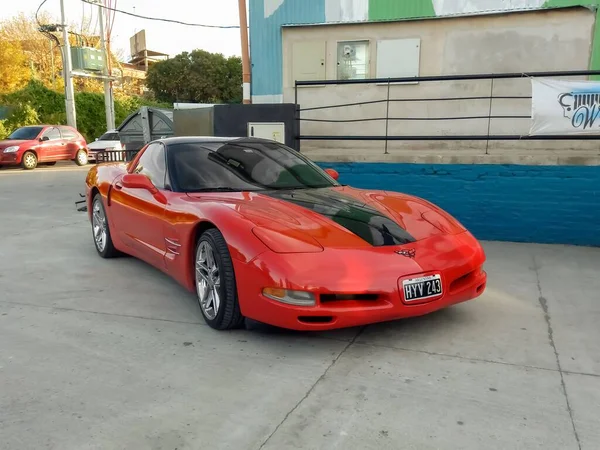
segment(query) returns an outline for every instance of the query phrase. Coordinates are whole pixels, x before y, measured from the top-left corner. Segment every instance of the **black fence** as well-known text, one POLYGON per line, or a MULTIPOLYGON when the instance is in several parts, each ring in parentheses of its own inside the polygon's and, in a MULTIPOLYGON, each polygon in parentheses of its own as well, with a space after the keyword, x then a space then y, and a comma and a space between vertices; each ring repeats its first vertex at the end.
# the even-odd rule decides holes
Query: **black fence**
POLYGON ((110 150, 98 152, 96 155, 96 163, 115 162, 128 162, 134 159, 139 150, 137 149, 135 150, 110 150))
POLYGON ((385 141, 385 153, 388 153, 388 141, 506 141, 529 140, 600 140, 600 134, 574 135, 490 134, 491 120, 498 119, 530 120, 532 115, 492 115, 493 100, 516 100, 531 99, 531 96, 517 95, 494 95, 494 81, 507 79, 576 77, 600 75, 600 70, 582 70, 580 71, 565 71, 518 73, 477 74, 368 79, 295 81, 295 101, 297 105, 303 103, 299 97, 302 86, 357 85, 381 85, 386 88, 386 97, 367 101, 298 108, 297 117, 298 122, 349 123, 361 123, 377 121, 385 121, 385 133, 381 135, 322 135, 300 134, 296 137, 300 141, 315 140, 326 141, 385 141), (489 95, 474 95, 414 98, 390 98, 391 87, 398 84, 437 82, 470 81, 468 80, 490 80, 489 95), (481 115, 426 117, 390 117, 390 104, 401 102, 462 102, 476 100, 489 102, 487 114, 481 115), (389 123, 396 121, 463 121, 466 120, 487 120, 487 134, 389 135, 389 123), (386 104, 386 112, 384 116, 347 119, 323 119, 302 117, 302 112, 354 107, 374 104, 386 104))

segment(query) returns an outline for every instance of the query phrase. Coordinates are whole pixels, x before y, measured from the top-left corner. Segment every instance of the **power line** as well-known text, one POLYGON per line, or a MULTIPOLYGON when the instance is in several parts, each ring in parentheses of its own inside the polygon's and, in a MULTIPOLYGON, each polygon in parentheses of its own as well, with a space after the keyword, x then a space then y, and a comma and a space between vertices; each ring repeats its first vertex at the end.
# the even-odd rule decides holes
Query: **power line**
POLYGON ((38 7, 36 11, 35 18, 38 25, 38 26, 42 26, 42 25, 39 20, 38 15, 39 17, 39 12, 42 7, 46 2, 48 0, 43 0, 39 6, 38 7))
MULTIPOLYGON (((143 19, 177 24, 189 26, 206 28, 225 29, 238 29, 241 27, 238 25, 212 25, 192 23, 185 22, 176 20, 159 18, 146 16, 141 15, 125 11, 100 4, 99 7, 115 12, 143 19)), ((86 3, 93 4, 97 4, 89 0, 80 0, 86 3)))

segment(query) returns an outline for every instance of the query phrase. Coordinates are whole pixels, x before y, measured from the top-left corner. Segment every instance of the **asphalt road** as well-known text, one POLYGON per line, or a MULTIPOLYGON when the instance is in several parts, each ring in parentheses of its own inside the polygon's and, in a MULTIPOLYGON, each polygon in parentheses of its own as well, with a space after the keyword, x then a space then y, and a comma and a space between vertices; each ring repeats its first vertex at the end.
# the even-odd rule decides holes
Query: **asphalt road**
POLYGON ((513 449, 598 450, 600 439, 600 249, 487 242, 489 286, 482 298, 425 317, 327 333, 300 333, 268 328, 217 333, 204 324, 194 297, 158 271, 132 258, 104 261, 96 255, 86 214, 75 211, 74 202, 82 191, 86 171, 69 163, 32 171, 0 170, 0 449, 274 449, 420 449, 500 450, 513 449))

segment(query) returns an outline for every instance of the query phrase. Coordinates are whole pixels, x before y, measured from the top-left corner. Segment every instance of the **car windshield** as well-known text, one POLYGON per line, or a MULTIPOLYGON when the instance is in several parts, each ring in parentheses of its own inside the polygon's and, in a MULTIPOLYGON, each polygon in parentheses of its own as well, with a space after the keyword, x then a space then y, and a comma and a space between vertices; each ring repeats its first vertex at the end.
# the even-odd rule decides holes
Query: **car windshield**
POLYGON ((8 139, 17 140, 32 140, 36 138, 42 130, 44 128, 42 127, 31 126, 33 127, 23 127, 16 130, 8 137, 8 139))
POLYGON ((290 148, 274 142, 248 142, 233 141, 229 142, 186 143, 169 145, 169 166, 175 186, 179 191, 188 192, 215 191, 241 191, 275 189, 296 189, 338 186, 338 183, 315 164, 290 148))
POLYGON ((98 140, 101 141, 115 141, 119 140, 118 133, 110 132, 102 135, 98 140))

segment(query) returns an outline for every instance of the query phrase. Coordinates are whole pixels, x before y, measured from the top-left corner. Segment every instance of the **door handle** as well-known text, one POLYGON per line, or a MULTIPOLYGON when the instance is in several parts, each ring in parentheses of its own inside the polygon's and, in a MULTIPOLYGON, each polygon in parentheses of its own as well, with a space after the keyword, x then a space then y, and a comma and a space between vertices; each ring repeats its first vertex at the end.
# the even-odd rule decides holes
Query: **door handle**
POLYGON ((117 181, 114 185, 114 188, 118 190, 121 190, 123 186, 118 182, 117 181))

